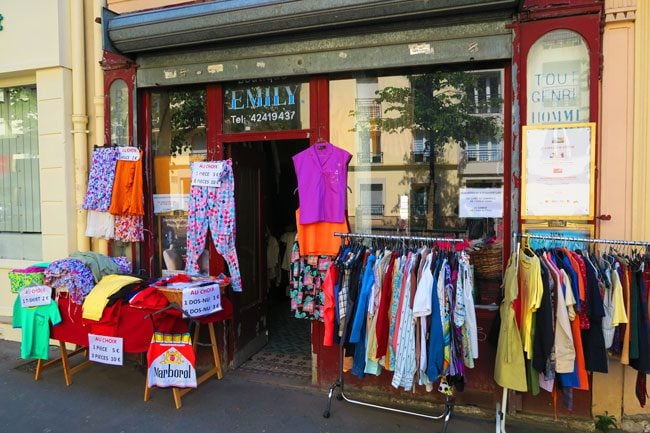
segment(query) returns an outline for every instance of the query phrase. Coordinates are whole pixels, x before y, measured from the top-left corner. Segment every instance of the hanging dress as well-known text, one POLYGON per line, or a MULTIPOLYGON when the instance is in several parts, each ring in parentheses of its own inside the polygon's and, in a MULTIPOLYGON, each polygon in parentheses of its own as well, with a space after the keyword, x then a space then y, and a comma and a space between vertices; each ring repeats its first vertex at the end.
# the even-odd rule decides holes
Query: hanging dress
POLYGON ((517 296, 518 291, 516 263, 517 262, 516 253, 512 253, 507 266, 504 277, 504 298, 500 307, 501 324, 500 328, 495 365, 494 380, 502 387, 518 391, 527 392, 527 387, 525 367, 521 337, 517 325, 513 303, 517 296))

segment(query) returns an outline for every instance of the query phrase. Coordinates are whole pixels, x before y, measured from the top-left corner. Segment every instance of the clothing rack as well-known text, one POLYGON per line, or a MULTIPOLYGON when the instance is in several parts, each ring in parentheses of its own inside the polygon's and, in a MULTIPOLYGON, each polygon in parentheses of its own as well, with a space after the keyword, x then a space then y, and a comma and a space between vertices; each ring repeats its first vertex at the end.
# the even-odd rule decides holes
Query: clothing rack
MULTIPOLYGON (((650 241, 641 241, 615 240, 596 238, 581 238, 557 235, 539 235, 524 233, 513 233, 513 240, 518 254, 519 249, 519 245, 515 240, 524 238, 528 239, 555 240, 566 242, 579 242, 593 244, 604 244, 624 246, 644 246, 650 250, 650 241)), ((505 433, 505 415, 507 407, 508 397, 508 388, 503 388, 501 403, 497 402, 496 409, 496 433, 505 433)))
MULTIPOLYGON (((443 413, 439 415, 431 415, 418 412, 403 410, 395 408, 366 402, 350 398, 344 394, 344 380, 343 365, 345 336, 339 341, 339 376, 337 381, 329 388, 327 405, 323 415, 324 418, 329 418, 330 414, 331 404, 335 389, 339 387, 339 391, 336 397, 338 401, 344 400, 350 403, 400 413, 436 420, 444 419, 442 433, 446 432, 453 410, 454 400, 452 396, 448 395, 445 396, 445 407, 443 413)), ((456 243, 465 242, 465 239, 436 237, 412 236, 389 235, 356 233, 347 233, 335 232, 334 235, 340 237, 342 246, 346 238, 354 238, 377 239, 400 241, 412 241, 410 240, 429 242, 447 242, 456 243)))
POLYGON ((525 233, 515 233, 514 238, 521 238, 538 239, 547 240, 557 240, 569 242, 574 242, 595 243, 616 245, 629 246, 643 246, 650 247, 650 241, 639 241, 617 240, 613 240, 593 238, 583 238, 559 236, 545 235, 537 235, 525 233))

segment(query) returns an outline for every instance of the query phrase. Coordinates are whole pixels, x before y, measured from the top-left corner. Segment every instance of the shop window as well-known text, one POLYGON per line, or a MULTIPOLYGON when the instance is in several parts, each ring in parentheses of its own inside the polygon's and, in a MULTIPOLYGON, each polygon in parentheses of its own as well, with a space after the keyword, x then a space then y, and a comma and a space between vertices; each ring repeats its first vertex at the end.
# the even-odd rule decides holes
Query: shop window
MULTIPOLYGON (((465 236, 468 232, 467 219, 459 217, 459 190, 473 174, 462 171, 464 152, 470 148, 475 160, 501 160, 503 145, 503 69, 456 71, 435 70, 410 74, 369 76, 367 70, 364 77, 330 80, 330 141, 354 155, 375 153, 369 133, 374 129, 381 138, 382 164, 368 163, 368 159, 352 158, 349 166, 348 183, 352 190, 348 195, 348 208, 351 230, 357 232, 420 232, 427 235, 454 234, 465 236)), ((482 178, 503 182, 503 170, 481 173, 482 178)))
POLYGON ((381 151, 381 131, 379 127, 381 119, 381 107, 376 96, 378 88, 378 83, 376 78, 366 78, 357 80, 357 97, 355 101, 355 108, 354 112, 356 127, 358 148, 361 149, 357 154, 359 164, 383 163, 383 154, 381 151))
POLYGON ((110 102, 110 134, 111 144, 125 146, 129 144, 130 129, 129 126, 129 106, 128 102, 129 94, 128 86, 124 80, 118 79, 111 83, 109 92, 110 102))
MULTIPOLYGON (((151 141, 153 160, 153 196, 155 223, 155 271, 166 275, 184 270, 186 255, 186 230, 191 177, 190 163, 205 160, 207 155, 206 118, 206 93, 204 89, 180 90, 176 89, 168 91, 155 91, 150 94, 151 114, 151 141)), ((209 255, 207 248, 200 259, 200 270, 208 273, 209 255)))
POLYGON ((4 258, 40 260, 42 255, 41 240, 41 221, 38 126, 37 93, 35 85, 22 87, 0 88, 0 257, 4 258))
POLYGON ((588 122, 590 114, 589 77, 590 69, 589 52, 585 41, 578 33, 568 30, 554 30, 539 38, 530 48, 527 60, 527 124, 542 124, 588 122))
POLYGON ((357 210, 358 213, 368 216, 375 217, 379 216, 380 217, 384 215, 384 185, 381 183, 362 183, 360 186, 360 192, 363 199, 357 210))
POLYGON ((481 137, 477 143, 469 143, 466 149, 467 161, 472 162, 488 162, 503 161, 503 143, 495 137, 489 138, 481 137))

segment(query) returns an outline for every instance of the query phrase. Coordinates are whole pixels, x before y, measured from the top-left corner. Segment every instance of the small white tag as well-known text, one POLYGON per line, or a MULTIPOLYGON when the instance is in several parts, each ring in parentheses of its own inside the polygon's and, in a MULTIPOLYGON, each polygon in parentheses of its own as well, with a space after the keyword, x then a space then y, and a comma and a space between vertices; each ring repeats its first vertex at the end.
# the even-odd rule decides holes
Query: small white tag
POLYGON ((51 301, 52 288, 48 286, 42 285, 38 285, 36 286, 30 286, 22 288, 19 292, 21 304, 21 306, 25 308, 30 307, 34 307, 44 305, 49 305, 51 301))
POLYGON ((127 161, 138 161, 140 158, 140 150, 136 147, 127 146, 129 147, 118 147, 119 153, 118 160, 127 161))
POLYGON ((223 161, 215 161, 211 162, 196 162, 192 164, 192 171, 191 186, 197 186, 218 187, 222 184, 220 178, 222 173, 223 165, 223 161))
POLYGON ((432 54, 435 52, 434 51, 430 43, 417 43, 415 44, 409 44, 409 49, 410 55, 428 54, 432 54))

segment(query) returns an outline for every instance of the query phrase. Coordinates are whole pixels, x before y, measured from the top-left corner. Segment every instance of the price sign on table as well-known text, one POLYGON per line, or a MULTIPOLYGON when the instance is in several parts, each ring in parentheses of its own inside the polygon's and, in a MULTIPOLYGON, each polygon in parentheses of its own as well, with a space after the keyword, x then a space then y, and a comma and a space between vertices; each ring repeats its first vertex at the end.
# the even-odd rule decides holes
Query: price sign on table
POLYGON ((22 288, 19 292, 21 305, 23 308, 40 306, 43 305, 49 305, 51 301, 52 288, 48 286, 42 285, 38 285, 36 286, 30 286, 22 288))
POLYGON ((183 309, 192 317, 204 316, 221 310, 222 308, 220 298, 220 288, 218 283, 212 283, 212 284, 201 286, 184 288, 182 297, 183 301, 183 309))
POLYGON ((123 339, 120 337, 114 337, 92 334, 88 334, 89 350, 89 360, 96 362, 113 365, 123 365, 123 339))

